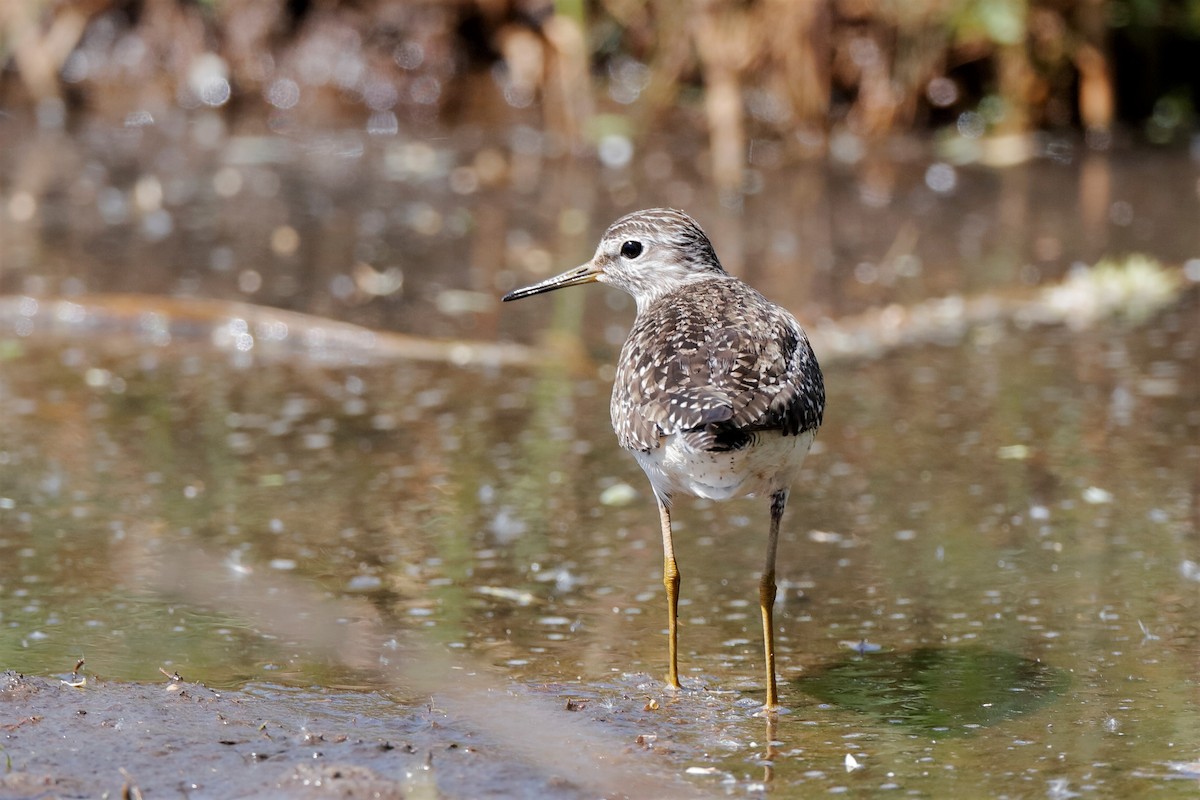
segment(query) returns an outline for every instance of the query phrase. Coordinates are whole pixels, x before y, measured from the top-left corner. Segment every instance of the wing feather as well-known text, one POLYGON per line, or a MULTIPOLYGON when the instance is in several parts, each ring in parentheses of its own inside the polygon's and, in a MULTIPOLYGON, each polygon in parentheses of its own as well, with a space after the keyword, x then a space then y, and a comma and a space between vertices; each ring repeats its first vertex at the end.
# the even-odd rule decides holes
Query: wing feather
POLYGON ((776 430, 790 436, 820 427, 824 406, 823 378, 806 336, 791 314, 732 277, 688 285, 681 291, 665 295, 640 314, 622 352, 615 380, 611 407, 614 427, 624 448, 643 451, 655 449, 665 435, 682 434, 695 449, 718 451, 739 449, 749 443, 758 432, 776 430))

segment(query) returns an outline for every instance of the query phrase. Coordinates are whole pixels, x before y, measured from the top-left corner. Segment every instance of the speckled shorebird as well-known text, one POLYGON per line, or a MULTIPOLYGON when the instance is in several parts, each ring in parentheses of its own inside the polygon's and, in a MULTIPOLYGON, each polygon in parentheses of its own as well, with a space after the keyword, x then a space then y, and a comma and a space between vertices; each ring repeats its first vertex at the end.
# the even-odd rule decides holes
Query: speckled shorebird
POLYGON ((775 564, 780 524, 790 488, 822 422, 825 398, 822 372, 804 331, 791 314, 723 269, 706 234, 691 217, 674 209, 650 209, 629 214, 609 226, 590 262, 503 297, 505 301, 590 282, 608 283, 633 295, 637 309, 636 320, 620 354, 611 401, 611 421, 621 446, 632 453, 650 480, 658 504, 664 552, 664 583, 668 597, 669 683, 678 689, 677 616, 680 578, 673 547, 670 511, 672 496, 681 492, 716 500, 765 494, 771 498, 767 554, 759 588, 767 677, 766 708, 777 707, 772 605, 776 597, 775 564))

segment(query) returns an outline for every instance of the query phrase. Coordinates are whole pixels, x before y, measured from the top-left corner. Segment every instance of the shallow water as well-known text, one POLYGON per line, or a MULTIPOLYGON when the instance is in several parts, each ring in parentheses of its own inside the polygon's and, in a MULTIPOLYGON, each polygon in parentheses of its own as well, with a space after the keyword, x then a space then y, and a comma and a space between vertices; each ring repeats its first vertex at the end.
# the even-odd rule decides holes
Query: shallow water
MULTIPOLYGON (((459 235, 441 226, 404 267, 402 292, 372 297, 337 280, 341 269, 302 248, 278 273, 255 265, 260 283, 244 277, 254 259, 235 247, 231 267, 179 266, 240 225, 235 218, 151 243, 106 233, 115 249, 85 257, 89 236, 5 238, 0 286, 40 299, 0 318, 0 666, 38 674, 66 674, 82 655, 90 673, 112 680, 157 681, 161 668, 216 686, 361 688, 380 715, 430 715, 430 703, 482 727, 504 724, 509 706, 486 707, 460 675, 475 674, 562 722, 561 739, 592 729, 701 793, 885 791, 937 796, 1194 794, 1200 757, 1200 499, 1200 302, 1192 284, 1169 306, 1141 320, 1118 316, 1081 329, 1031 323, 1019 315, 948 327, 940 341, 827 359, 828 418, 791 498, 781 545, 777 651, 784 713, 774 725, 756 714, 763 697, 756 592, 767 520, 766 502, 678 503, 683 693, 664 691, 664 608, 657 520, 647 483, 608 429, 609 366, 632 312, 625 298, 598 286, 497 309, 498 289, 583 258, 608 217, 604 202, 565 232, 530 193, 446 199, 447 169, 427 179, 362 184, 352 232, 374 206, 387 231, 400 215, 386 198, 402 191, 452 221, 456 202, 472 214, 459 235), (304 345, 280 352, 238 306, 190 308, 134 297, 117 312, 78 294, 136 290, 265 302, 406 333, 547 343, 504 365, 405 358, 405 349, 353 341, 332 354, 304 345), (528 208, 532 219, 558 233, 516 235, 510 222, 528 208), (67 315, 46 297, 64 293, 79 301, 67 315), (119 270, 117 256, 136 259, 137 273, 119 270)), ((984 236, 981 254, 920 255, 917 273, 826 267, 807 254, 798 278, 782 270, 795 240, 750 279, 812 321, 815 333, 872 303, 963 293, 1024 293, 1087 255, 1064 234, 1055 261, 1026 270, 1044 220, 1027 206, 1008 255, 984 236)), ((711 225, 718 250, 752 262, 764 246, 753 214, 711 225)), ((886 265, 872 234, 828 241, 826 254, 857 248, 886 265)), ((984 174, 962 205, 971 210, 1014 173, 984 174)), ((309 172, 279 171, 311 191, 277 196, 281 207, 315 202, 309 172)), ((413 231, 358 240, 399 254, 413 231)), ((1180 260, 1195 249, 1182 233, 1158 254, 1180 260)), ((973 217, 944 210, 953 240, 973 217)), ((291 318, 289 342, 322 322, 291 318)), ((1140 224, 1156 233, 1172 229, 1165 211, 1140 224)), ((835 198, 854 194, 834 176, 822 191, 835 198)), ((47 218, 61 199, 38 194, 47 218)), ((1113 157, 1116 176, 1138 159, 1113 157)), ((1114 237, 1141 235, 1109 221, 1114 237)), ((762 194, 783 193, 784 175, 762 194)), ((256 217, 245 228, 277 230, 256 217)))

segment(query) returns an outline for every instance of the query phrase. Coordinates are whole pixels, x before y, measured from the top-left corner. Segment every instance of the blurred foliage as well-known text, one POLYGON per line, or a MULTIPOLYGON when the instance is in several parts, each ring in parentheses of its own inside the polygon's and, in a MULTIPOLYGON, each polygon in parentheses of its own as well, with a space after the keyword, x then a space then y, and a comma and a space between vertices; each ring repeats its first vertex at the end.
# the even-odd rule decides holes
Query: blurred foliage
POLYGON ((1200 0, 690 0, 460 0, 456 2, 305 0, 19 0, 0 6, 0 97, 6 107, 35 106, 51 123, 76 109, 141 120, 201 106, 222 107, 273 125, 362 123, 380 135, 410 124, 521 120, 540 124, 578 146, 590 137, 597 115, 619 113, 644 132, 678 112, 693 117, 711 136, 716 176, 738 169, 749 138, 774 138, 799 151, 823 151, 832 128, 868 138, 913 129, 964 126, 971 135, 1021 133, 1039 128, 1090 130, 1102 145, 1118 120, 1143 127, 1152 142, 1170 142, 1190 131, 1200 83, 1200 0))

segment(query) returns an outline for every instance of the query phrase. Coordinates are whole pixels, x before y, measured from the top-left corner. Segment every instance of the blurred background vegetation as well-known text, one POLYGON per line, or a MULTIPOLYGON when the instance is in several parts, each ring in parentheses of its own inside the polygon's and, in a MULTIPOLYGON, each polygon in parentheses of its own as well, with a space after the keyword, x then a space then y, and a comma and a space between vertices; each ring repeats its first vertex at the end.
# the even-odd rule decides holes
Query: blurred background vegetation
POLYGON ((514 117, 558 136, 562 152, 585 152, 613 130, 635 138, 668 125, 707 134, 717 182, 735 184, 751 141, 769 142, 796 159, 824 154, 844 131, 860 143, 907 131, 945 131, 970 139, 1018 142, 996 158, 1021 158, 1030 131, 1079 131, 1098 150, 1126 132, 1160 145, 1190 140, 1200 82, 1200 0, 550 0, 10 0, 0 7, 0 100, 5 110, 35 108, 43 125, 66 124, 78 112, 98 114, 133 123, 201 107, 221 108, 242 127, 365 125, 374 132, 514 117))

